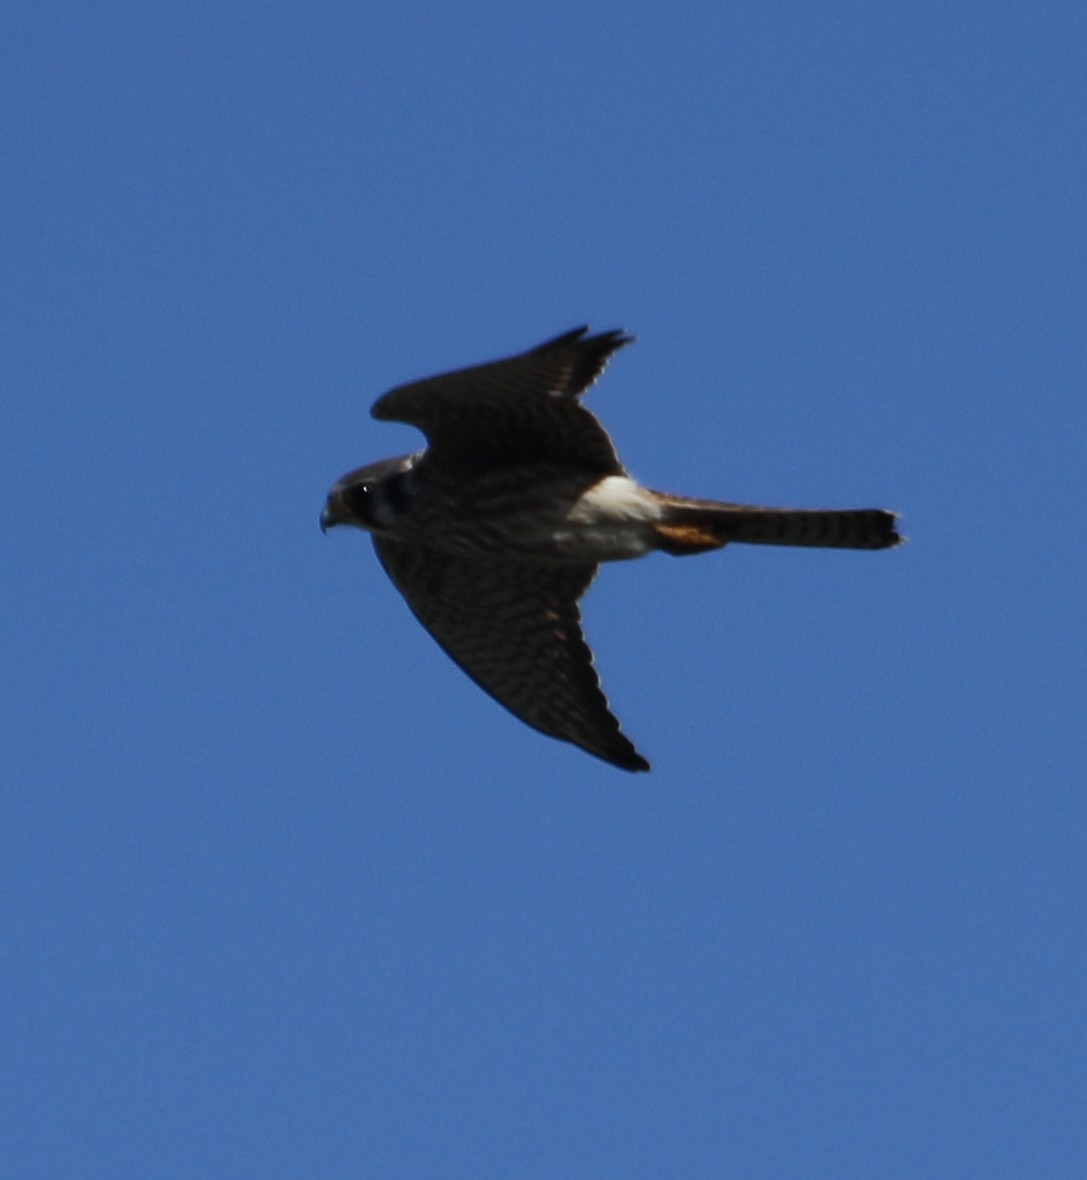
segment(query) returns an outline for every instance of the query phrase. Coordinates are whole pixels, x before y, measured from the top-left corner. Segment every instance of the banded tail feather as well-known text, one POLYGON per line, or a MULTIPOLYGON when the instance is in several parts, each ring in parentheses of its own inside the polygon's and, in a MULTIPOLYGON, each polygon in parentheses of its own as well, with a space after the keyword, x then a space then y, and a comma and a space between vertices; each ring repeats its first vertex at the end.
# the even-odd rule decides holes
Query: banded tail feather
POLYGON ((661 549, 674 555, 693 554, 734 542, 794 546, 864 549, 876 550, 893 547, 903 540, 896 530, 896 514, 882 509, 818 510, 767 508, 700 500, 661 496, 665 509, 662 521, 656 527, 661 549))

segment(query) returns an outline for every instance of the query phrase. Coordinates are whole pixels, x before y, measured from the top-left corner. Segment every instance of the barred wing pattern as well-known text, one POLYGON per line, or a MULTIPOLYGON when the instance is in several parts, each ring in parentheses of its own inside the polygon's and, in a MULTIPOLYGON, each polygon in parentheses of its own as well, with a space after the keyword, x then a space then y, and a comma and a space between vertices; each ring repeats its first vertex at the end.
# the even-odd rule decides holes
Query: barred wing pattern
POLYGON ((577 401, 602 373, 612 353, 633 339, 616 330, 588 337, 583 326, 513 357, 398 386, 380 397, 370 411, 376 419, 406 422, 421 429, 428 439, 428 461, 454 468, 469 469, 475 474, 492 467, 527 462, 560 464, 603 475, 624 473, 609 436, 594 415, 577 401))
POLYGON ((649 764, 620 731, 619 722, 610 711, 581 630, 578 601, 595 576, 597 566, 555 567, 492 559, 474 560, 403 544, 375 535, 373 545, 385 570, 417 618, 452 659, 485 691, 521 720, 548 735, 572 743, 601 759, 628 770, 649 770, 649 764))

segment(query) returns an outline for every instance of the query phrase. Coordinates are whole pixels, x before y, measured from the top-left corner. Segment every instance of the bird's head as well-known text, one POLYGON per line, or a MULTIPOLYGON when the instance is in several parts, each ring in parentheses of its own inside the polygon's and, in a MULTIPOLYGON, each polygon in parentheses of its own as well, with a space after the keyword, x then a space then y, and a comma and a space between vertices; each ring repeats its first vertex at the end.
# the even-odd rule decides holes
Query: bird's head
POLYGON ((322 533, 337 525, 350 525, 369 531, 379 531, 392 527, 399 512, 403 510, 403 477, 418 459, 419 455, 408 455, 386 460, 357 469, 345 475, 331 489, 320 517, 322 533))

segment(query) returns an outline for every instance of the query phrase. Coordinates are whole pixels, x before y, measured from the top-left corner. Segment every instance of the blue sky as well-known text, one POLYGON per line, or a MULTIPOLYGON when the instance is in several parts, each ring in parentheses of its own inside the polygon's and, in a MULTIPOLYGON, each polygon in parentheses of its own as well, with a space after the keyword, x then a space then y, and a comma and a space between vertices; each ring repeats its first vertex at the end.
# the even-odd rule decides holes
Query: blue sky
POLYGON ((14 0, 2 20, 0 516, 3 520, 0 885, 0 1174, 105 1177, 1080 1177, 1087 1154, 1084 549, 1078 517, 1084 494, 1087 267, 1087 12, 1077 3, 560 3, 70 4, 14 0), (391 384, 518 350, 582 322, 637 334, 590 396, 631 471, 656 488, 759 503, 895 507, 912 543, 881 554, 733 548, 685 562, 659 557, 606 569, 585 601, 586 626, 613 706, 655 770, 630 777, 518 725, 459 673, 411 618, 360 536, 317 530, 326 487, 349 467, 416 447, 411 430, 369 420, 369 403, 391 384))

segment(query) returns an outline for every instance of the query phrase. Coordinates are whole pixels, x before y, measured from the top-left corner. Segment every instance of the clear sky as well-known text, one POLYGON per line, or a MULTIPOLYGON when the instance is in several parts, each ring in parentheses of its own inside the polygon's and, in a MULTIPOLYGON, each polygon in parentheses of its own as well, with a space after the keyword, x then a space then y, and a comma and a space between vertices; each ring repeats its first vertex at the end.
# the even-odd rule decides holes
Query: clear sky
POLYGON ((1082 3, 640 2, 84 3, 8 0, 1 35, 0 657, 0 1175, 7 1177, 407 1177, 1080 1178, 1087 1167, 1087 865, 1084 496, 1087 438, 1087 10, 1082 3), (467 680, 411 618, 361 535, 317 529, 326 488, 349 467, 416 448, 417 434, 369 419, 369 404, 392 384, 519 350, 582 322, 637 334, 589 397, 632 472, 654 487, 744 502, 896 508, 911 543, 889 554, 734 548, 681 562, 662 556, 605 569, 585 601, 586 625, 612 705, 655 769, 632 777, 519 725, 467 680))

